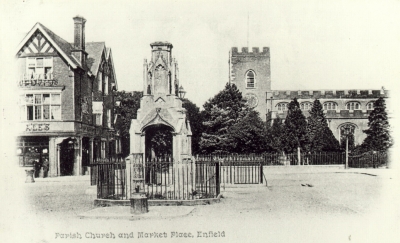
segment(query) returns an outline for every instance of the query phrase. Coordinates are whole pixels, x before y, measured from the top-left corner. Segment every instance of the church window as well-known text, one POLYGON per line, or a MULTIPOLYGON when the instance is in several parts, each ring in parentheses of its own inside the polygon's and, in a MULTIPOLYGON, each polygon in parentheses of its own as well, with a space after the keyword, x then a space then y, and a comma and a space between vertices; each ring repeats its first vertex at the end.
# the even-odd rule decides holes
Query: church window
POLYGON ((361 108, 361 106, 359 102, 348 102, 346 105, 346 109, 349 110, 360 110, 361 108))
POLYGON ((323 105, 323 109, 326 110, 336 110, 337 108, 337 104, 333 102, 325 102, 323 105))
POLYGON ((281 103, 277 104, 278 111, 286 111, 288 108, 288 103, 281 103))
POLYGON ((370 102, 366 105, 367 109, 368 110, 374 110, 374 102, 370 102))
POLYGON ((312 103, 310 102, 303 102, 305 103, 301 103, 300 106, 301 110, 310 110, 312 107, 312 103))
POLYGON ((246 77, 246 87, 249 88, 255 88, 255 76, 254 72, 250 70, 250 71, 247 72, 246 77))

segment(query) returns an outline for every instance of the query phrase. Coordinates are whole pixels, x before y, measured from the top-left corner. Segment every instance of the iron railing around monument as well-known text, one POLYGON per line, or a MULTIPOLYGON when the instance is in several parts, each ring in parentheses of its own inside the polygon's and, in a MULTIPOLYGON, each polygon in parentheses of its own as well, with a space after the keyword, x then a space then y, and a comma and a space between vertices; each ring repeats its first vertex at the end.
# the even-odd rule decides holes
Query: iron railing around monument
MULTIPOLYGON (((96 164, 91 167, 97 171, 97 198, 105 199, 128 200, 135 191, 138 185, 141 191, 146 193, 147 197, 151 200, 188 200, 210 198, 214 198, 218 196, 220 192, 219 171, 219 165, 214 162, 203 162, 199 163, 195 162, 190 158, 186 158, 181 161, 174 161, 169 157, 164 157, 137 163, 110 163, 96 164), (143 180, 138 180, 138 175, 143 175, 143 180)), ((140 156, 135 157, 140 159, 140 156)))
POLYGON ((89 164, 90 170, 90 184, 93 185, 97 185, 98 177, 98 170, 99 166, 97 165, 112 164, 120 164, 124 169, 125 167, 125 163, 123 158, 119 157, 112 157, 108 158, 99 158, 93 159, 93 161, 89 164))

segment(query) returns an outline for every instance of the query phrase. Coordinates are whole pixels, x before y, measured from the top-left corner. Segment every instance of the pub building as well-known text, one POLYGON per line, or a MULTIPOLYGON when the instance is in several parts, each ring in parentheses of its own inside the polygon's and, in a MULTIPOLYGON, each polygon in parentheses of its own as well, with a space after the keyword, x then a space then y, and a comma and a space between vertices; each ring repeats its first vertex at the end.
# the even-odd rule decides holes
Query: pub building
POLYGON ((36 23, 20 43, 16 55, 17 70, 19 75, 18 80, 20 121, 18 125, 18 135, 16 145, 16 152, 20 167, 34 167, 36 176, 51 177, 73 175, 83 175, 88 172, 88 167, 91 162, 99 158, 107 158, 116 156, 121 151, 119 138, 114 128, 114 98, 113 91, 118 90, 111 49, 106 47, 104 42, 85 42, 85 26, 86 20, 82 17, 77 16, 73 18, 74 30, 74 42, 70 43, 60 37, 40 23, 36 23))

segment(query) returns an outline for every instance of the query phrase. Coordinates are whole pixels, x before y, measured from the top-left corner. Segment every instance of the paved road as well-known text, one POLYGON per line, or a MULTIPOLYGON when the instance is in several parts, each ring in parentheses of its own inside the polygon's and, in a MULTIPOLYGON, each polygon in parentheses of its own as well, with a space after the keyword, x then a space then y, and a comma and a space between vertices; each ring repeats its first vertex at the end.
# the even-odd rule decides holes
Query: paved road
MULTIPOLYGON (((200 242, 211 240, 217 242, 379 242, 396 242, 393 237, 398 236, 399 221, 394 222, 395 205, 392 201, 397 200, 394 194, 386 193, 386 188, 395 186, 394 180, 386 174, 374 176, 353 171, 358 173, 283 173, 268 175, 268 186, 226 186, 223 192, 224 198, 219 204, 197 206, 189 215, 179 218, 164 218, 138 221, 95 219, 79 219, 78 214, 93 209, 94 194, 88 194, 89 183, 88 178, 63 178, 50 180, 42 179, 33 184, 23 184, 21 189, 27 197, 23 200, 28 203, 17 208, 17 212, 9 222, 16 222, 21 234, 13 234, 17 239, 29 242, 72 242, 77 241, 72 239, 61 239, 57 233, 79 233, 83 238, 78 242, 92 242, 92 233, 102 233, 113 232, 117 237, 112 242, 200 242), (166 232, 169 238, 159 239, 138 238, 138 232, 155 232, 166 232), (191 233, 195 238, 171 238, 171 232, 191 233), (204 232, 212 231, 221 237, 197 238, 199 230, 204 237, 204 232), (128 237, 132 231, 135 239, 118 239, 118 233, 125 233, 128 237), (225 238, 220 234, 224 232, 225 238)), ((97 239, 96 242, 110 242, 109 239, 97 239)), ((11 224, 9 230, 17 232, 11 224)))

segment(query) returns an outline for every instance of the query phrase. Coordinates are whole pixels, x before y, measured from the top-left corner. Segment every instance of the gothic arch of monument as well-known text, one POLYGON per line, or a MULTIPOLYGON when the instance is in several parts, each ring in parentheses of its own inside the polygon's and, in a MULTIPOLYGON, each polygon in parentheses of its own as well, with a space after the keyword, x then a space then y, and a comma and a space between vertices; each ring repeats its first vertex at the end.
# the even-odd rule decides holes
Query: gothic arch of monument
POLYGON ((191 156, 191 131, 190 124, 186 116, 186 111, 182 106, 182 100, 178 97, 179 77, 178 63, 172 56, 172 44, 165 42, 156 42, 151 44, 151 58, 149 62, 145 59, 143 66, 143 96, 140 102, 140 107, 137 113, 137 119, 133 119, 131 122, 130 134, 131 138, 130 145, 130 153, 141 153, 145 155, 146 149, 145 137, 147 130, 154 126, 163 125, 171 128, 172 134, 172 154, 174 161, 180 161, 187 156, 191 156))

